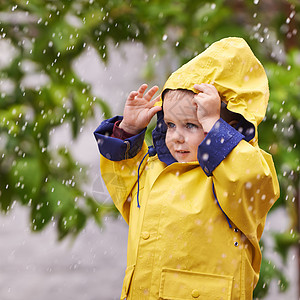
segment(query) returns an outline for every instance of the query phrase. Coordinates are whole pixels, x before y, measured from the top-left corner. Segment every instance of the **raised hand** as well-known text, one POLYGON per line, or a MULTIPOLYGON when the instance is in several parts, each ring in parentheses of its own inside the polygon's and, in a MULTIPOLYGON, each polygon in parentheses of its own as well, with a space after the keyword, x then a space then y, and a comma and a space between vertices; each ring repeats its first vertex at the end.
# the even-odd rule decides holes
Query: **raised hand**
POLYGON ((139 87, 138 91, 132 91, 129 95, 126 101, 123 114, 123 119, 120 124, 119 127, 127 132, 131 134, 137 134, 143 130, 148 125, 152 118, 156 113, 162 109, 161 106, 152 106, 161 98, 158 96, 152 100, 153 96, 159 89, 156 85, 149 89, 149 91, 145 93, 148 86, 147 84, 144 84, 139 87))
POLYGON ((200 84, 194 84, 194 88, 200 92, 194 96, 194 101, 197 107, 197 115, 199 123, 203 126, 204 131, 208 132, 212 128, 215 123, 220 117, 221 100, 217 90, 212 84, 207 84, 204 83, 200 84))

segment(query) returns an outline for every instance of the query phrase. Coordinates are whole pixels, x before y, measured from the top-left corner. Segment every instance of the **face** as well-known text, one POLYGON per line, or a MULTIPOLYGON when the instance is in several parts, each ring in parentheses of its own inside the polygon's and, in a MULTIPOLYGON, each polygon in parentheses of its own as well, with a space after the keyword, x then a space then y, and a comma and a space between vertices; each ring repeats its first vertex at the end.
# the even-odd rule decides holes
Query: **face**
POLYGON ((183 96, 174 97, 174 90, 171 95, 169 92, 165 95, 163 104, 164 120, 167 126, 166 144, 173 157, 179 162, 188 162, 197 161, 197 155, 198 147, 205 137, 203 129, 197 118, 196 106, 193 102, 193 94, 180 94, 183 96))

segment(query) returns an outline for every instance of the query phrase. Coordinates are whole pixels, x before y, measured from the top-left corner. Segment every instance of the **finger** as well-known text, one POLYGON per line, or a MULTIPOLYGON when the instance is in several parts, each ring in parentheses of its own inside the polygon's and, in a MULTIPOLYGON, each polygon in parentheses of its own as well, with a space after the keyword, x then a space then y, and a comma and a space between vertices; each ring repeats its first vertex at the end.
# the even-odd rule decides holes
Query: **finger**
POLYGON ((199 104, 200 106, 201 100, 201 99, 194 97, 193 100, 193 104, 198 107, 199 104))
POLYGON ((207 92, 203 91, 205 92, 199 92, 198 94, 194 95, 194 97, 192 98, 197 99, 202 99, 207 97, 208 96, 207 92))
POLYGON ((157 92, 159 88, 158 86, 154 86, 145 94, 144 98, 148 101, 150 101, 156 92, 157 92))
POLYGON ((193 99, 194 103, 200 103, 206 100, 204 99, 207 99, 208 95, 205 93, 200 92, 200 93, 194 96, 193 99))
POLYGON ((136 96, 140 97, 143 97, 143 95, 148 86, 147 84, 143 84, 139 87, 138 91, 138 95, 136 96))
POLYGON ((194 88, 200 91, 199 92, 197 95, 198 96, 200 96, 204 94, 209 95, 217 94, 218 92, 214 86, 210 84, 204 84, 204 83, 199 85, 195 83, 194 88))
POLYGON ((147 103, 147 108, 150 109, 155 106, 161 107, 161 105, 154 105, 158 102, 160 102, 161 96, 162 95, 159 95, 147 103))
POLYGON ((159 95, 150 101, 153 106, 155 103, 160 101, 161 97, 161 95, 159 95))
POLYGON ((162 110, 162 107, 160 106, 156 106, 152 107, 151 109, 149 109, 148 114, 150 121, 156 113, 161 110, 162 110))
POLYGON ((203 85, 201 84, 194 84, 194 88, 199 91, 202 91, 203 89, 203 85))
POLYGON ((216 88, 213 84, 205 84, 206 88, 211 91, 211 92, 216 93, 218 92, 216 88))
POLYGON ((202 100, 205 98, 201 99, 197 98, 199 99, 195 98, 193 100, 193 104, 194 104, 197 110, 200 110, 198 109, 202 110, 203 104, 204 104, 202 100))
POLYGON ((130 92, 130 93, 127 99, 127 100, 131 101, 134 100, 138 93, 139 92, 134 91, 130 92))
POLYGON ((200 84, 195 84, 194 87, 195 89, 201 92, 206 92, 208 88, 207 84, 202 83, 200 84))
POLYGON ((201 112, 202 113, 207 114, 207 109, 202 105, 200 101, 194 101, 197 111, 197 112, 201 112))
POLYGON ((207 93, 211 92, 212 93, 218 93, 217 89, 216 88, 213 84, 204 83, 202 84, 203 86, 207 91, 207 93))

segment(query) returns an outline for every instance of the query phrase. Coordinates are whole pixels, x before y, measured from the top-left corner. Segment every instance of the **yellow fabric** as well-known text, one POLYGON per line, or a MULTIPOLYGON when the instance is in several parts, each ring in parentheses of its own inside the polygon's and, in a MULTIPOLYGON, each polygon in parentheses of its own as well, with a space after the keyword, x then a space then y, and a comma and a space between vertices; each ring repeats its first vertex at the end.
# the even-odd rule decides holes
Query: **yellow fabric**
MULTIPOLYGON (((260 149, 255 141, 250 143, 242 140, 213 172, 212 176, 207 177, 198 162, 184 163, 174 163, 168 166, 155 156, 144 160, 140 169, 139 194, 140 208, 137 207, 137 169, 147 150, 145 142, 141 151, 133 158, 117 162, 111 161, 102 156, 100 161, 101 173, 112 198, 116 206, 129 226, 126 275, 124 281, 121 299, 237 299, 252 299, 252 293, 258 279, 261 260, 261 254, 258 242, 262 234, 267 213, 279 195, 279 188, 275 170, 271 156, 260 149), (233 228, 229 228, 226 218, 216 203, 212 190, 213 181, 219 203, 231 222, 233 228)), ((243 39, 229 38, 214 44, 205 51, 171 75, 164 88, 184 88, 193 89, 194 83, 214 83, 230 110, 240 113, 256 126, 263 119, 268 99, 268 88, 266 76, 261 65, 254 56, 243 39)))
MULTIPOLYGON (((263 67, 255 56, 246 42, 242 38, 226 38, 214 43, 203 52, 184 65, 171 75, 165 84, 163 90, 168 89, 177 89, 179 88, 192 90, 197 93, 198 91, 193 88, 194 84, 205 83, 213 84, 217 89, 221 97, 221 100, 227 104, 227 108, 232 111, 243 115, 245 119, 254 124, 256 128, 265 116, 269 95, 268 81, 263 67)), ((162 105, 160 100, 156 105, 162 105)), ((253 142, 257 141, 257 130, 256 137, 253 142)))

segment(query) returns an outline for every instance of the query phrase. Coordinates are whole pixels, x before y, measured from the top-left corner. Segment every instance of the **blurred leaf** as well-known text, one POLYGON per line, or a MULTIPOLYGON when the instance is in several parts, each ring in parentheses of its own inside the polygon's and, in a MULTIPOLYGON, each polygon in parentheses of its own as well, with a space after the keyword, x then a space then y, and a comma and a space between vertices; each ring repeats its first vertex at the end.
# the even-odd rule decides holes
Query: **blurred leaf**
MULTIPOLYGON (((0 199, 1 197, 0 205, 2 212, 6 213, 11 207, 13 203, 13 187, 9 186, 10 185, 6 182, 2 180, 0 180, 0 199)), ((3 170, 0 174, 1 175, 1 179, 6 177, 7 175, 3 170)))
POLYGON ((275 232, 271 235, 273 235, 275 243, 275 251, 280 254, 285 264, 286 263, 287 263, 288 252, 291 246, 294 246, 299 244, 300 242, 300 237, 299 233, 292 233, 292 234, 288 232, 282 233, 275 233, 275 232))
POLYGON ((260 273, 260 277, 256 287, 254 291, 253 298, 256 299, 256 298, 261 299, 265 297, 268 293, 271 281, 277 279, 280 292, 282 292, 286 291, 289 285, 287 280, 282 272, 276 268, 276 265, 271 261, 264 258, 262 260, 260 273))
POLYGON ((18 192, 20 196, 20 200, 21 200, 23 204, 26 204, 37 196, 41 187, 42 181, 44 177, 44 173, 40 162, 38 158, 19 158, 13 165, 10 172, 11 185, 12 185, 16 192, 18 192))
POLYGON ((97 98, 94 98, 95 103, 99 105, 102 110, 102 111, 104 114, 104 118, 108 119, 109 118, 113 117, 112 116, 111 110, 109 106, 106 102, 101 99, 97 98))
POLYGON ((68 234, 72 233, 72 235, 76 237, 77 235, 84 227, 85 226, 87 217, 86 216, 80 209, 76 208, 72 209, 69 209, 65 211, 64 215, 59 218, 58 222, 59 234, 59 238, 60 240, 64 238, 68 234))

